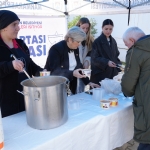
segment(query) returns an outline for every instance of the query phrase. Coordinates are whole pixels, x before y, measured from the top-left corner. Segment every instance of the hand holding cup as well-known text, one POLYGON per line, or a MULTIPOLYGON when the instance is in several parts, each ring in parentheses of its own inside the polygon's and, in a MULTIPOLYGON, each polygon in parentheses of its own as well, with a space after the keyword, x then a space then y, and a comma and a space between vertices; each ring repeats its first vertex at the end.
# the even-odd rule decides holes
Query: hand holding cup
POLYGON ((91 69, 82 69, 82 74, 86 76, 89 76, 91 73, 91 69))

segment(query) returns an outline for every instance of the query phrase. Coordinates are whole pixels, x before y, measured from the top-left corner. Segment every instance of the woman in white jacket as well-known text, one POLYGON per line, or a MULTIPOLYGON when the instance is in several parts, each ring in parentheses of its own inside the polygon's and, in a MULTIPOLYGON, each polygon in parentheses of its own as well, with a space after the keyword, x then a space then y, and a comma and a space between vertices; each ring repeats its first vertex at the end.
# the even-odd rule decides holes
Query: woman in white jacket
MULTIPOLYGON (((86 34, 87 35, 86 40, 85 40, 80 44, 79 49, 79 54, 80 60, 83 65, 83 68, 86 69, 90 68, 91 62, 91 57, 90 55, 92 47, 92 42, 93 44, 94 39, 91 34, 91 24, 88 18, 84 17, 83 17, 77 22, 76 26, 80 27, 86 34)), ((82 81, 83 80, 79 79, 77 81, 78 91, 75 92, 78 93, 84 92, 85 86, 82 81)))

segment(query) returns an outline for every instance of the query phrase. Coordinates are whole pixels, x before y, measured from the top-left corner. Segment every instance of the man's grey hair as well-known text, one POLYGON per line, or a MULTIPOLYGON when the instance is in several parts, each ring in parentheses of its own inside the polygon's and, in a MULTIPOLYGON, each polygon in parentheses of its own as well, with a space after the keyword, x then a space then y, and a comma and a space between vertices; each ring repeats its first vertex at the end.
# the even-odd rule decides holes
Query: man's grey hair
POLYGON ((80 27, 76 26, 75 26, 71 28, 70 28, 65 36, 65 40, 68 41, 68 38, 71 38, 75 41, 81 42, 85 40, 86 38, 86 34, 80 27))
POLYGON ((123 40, 129 40, 127 39, 132 38, 136 41, 140 38, 144 36, 145 36, 145 34, 140 28, 136 27, 131 27, 127 29, 123 35, 123 40))

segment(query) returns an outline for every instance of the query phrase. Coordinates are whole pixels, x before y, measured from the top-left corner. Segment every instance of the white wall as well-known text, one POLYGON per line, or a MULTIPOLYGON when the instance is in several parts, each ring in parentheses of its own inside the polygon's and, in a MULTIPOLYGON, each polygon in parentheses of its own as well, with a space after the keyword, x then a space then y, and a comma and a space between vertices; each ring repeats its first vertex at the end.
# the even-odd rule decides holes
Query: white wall
MULTIPOLYGON (((150 13, 144 13, 140 14, 131 14, 130 19, 130 25, 128 26, 128 14, 121 14, 103 15, 89 15, 85 17, 91 18, 95 18, 97 23, 96 27, 94 28, 98 29, 98 32, 95 37, 97 37, 99 36, 101 32, 101 28, 103 20, 108 19, 112 19, 112 20, 114 23, 114 29, 112 35, 116 40, 118 45, 121 49, 119 49, 120 51, 120 59, 123 61, 125 61, 126 50, 125 50, 121 48, 125 48, 127 49, 124 44, 122 40, 122 36, 126 29, 129 27, 136 26, 142 29, 146 34, 150 34, 150 22, 149 24, 150 17, 150 13)), ((69 20, 70 20, 75 16, 70 16, 69 20)))

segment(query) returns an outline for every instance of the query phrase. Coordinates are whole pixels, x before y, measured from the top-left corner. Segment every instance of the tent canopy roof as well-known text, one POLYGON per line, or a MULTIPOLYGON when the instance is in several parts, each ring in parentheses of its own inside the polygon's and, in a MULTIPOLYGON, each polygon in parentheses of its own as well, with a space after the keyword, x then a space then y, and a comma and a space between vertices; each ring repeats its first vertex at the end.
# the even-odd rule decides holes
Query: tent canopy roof
POLYGON ((0 0, 0 9, 8 9, 13 11, 17 13, 17 14, 36 15, 53 16, 66 15, 70 14, 79 15, 108 14, 128 13, 128 23, 130 18, 130 13, 139 13, 150 12, 150 0, 118 0, 69 0, 21 0, 21 2, 18 2, 18 0, 6 0, 2 2, 0 0))

